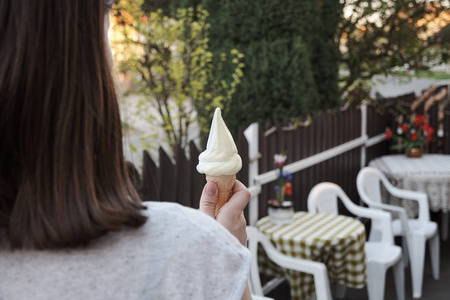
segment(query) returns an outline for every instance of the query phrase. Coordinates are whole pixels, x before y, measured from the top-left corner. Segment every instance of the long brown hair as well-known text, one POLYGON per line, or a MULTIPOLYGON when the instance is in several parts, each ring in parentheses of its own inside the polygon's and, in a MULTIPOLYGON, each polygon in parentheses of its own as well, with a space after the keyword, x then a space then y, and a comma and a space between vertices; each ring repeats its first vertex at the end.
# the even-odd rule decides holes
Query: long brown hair
POLYGON ((0 227, 6 227, 11 248, 33 247, 39 249, 82 245, 105 232, 122 229, 123 225, 138 227, 147 220, 141 213, 142 205, 127 175, 123 155, 121 125, 117 100, 106 54, 104 34, 105 0, 1 0, 0 5, 0 227))

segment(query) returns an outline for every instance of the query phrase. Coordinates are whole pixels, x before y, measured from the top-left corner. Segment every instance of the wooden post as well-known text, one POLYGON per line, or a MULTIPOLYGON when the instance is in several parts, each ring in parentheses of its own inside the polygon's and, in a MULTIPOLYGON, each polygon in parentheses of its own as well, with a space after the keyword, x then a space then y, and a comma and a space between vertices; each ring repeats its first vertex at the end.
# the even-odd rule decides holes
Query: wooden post
POLYGON ((247 139, 242 131, 239 131, 238 137, 236 141, 236 145, 238 150, 239 155, 241 156, 242 162, 242 168, 237 174, 236 178, 240 181, 246 186, 249 186, 249 144, 247 140, 247 139))
MULTIPOLYGON (((255 179, 259 172, 258 161, 260 157, 259 148, 259 127, 258 123, 252 123, 244 132, 244 136, 246 137, 248 144, 248 162, 249 160, 248 169, 248 184, 250 188, 255 185, 254 179, 255 179)), ((258 198, 260 190, 256 193, 252 194, 252 198, 249 203, 249 224, 253 227, 258 219, 258 208, 259 200, 258 198)))
POLYGON ((162 147, 160 146, 159 151, 160 169, 159 167, 161 177, 160 190, 160 201, 176 202, 176 189, 177 185, 175 173, 176 169, 174 165, 169 157, 162 147))
MULTIPOLYGON (((363 101, 360 107, 361 111, 361 135, 364 139, 368 139, 367 130, 367 102, 363 101)), ((360 166, 362 170, 365 167, 366 163, 366 154, 367 149, 366 144, 365 144, 361 146, 361 157, 360 166)))
POLYGON ((155 163, 151 158, 148 152, 145 149, 143 152, 143 174, 142 193, 143 201, 161 201, 160 194, 160 186, 161 180, 159 170, 155 163))
POLYGON ((199 151, 193 141, 189 142, 190 165, 190 175, 192 186, 190 191, 191 199, 191 207, 195 208, 199 208, 199 202, 202 191, 204 186, 206 182, 204 174, 200 174, 196 169, 198 162, 199 151))
POLYGON ((191 186, 192 188, 191 179, 193 179, 189 176, 190 168, 190 164, 187 159, 185 155, 184 149, 178 144, 175 149, 175 157, 176 163, 175 174, 176 177, 175 182, 177 183, 176 190, 176 202, 184 206, 193 207, 192 203, 191 194, 191 186))

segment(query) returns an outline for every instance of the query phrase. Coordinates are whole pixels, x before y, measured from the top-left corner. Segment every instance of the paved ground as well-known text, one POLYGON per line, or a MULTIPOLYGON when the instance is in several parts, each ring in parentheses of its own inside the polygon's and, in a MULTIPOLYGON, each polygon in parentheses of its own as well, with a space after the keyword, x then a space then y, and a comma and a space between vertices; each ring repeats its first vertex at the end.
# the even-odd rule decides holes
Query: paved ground
MULTIPOLYGON (((427 250, 425 263, 423 287, 421 300, 446 300, 450 299, 450 240, 446 241, 441 241, 441 245, 440 280, 434 280, 432 276, 431 263, 427 246, 427 250)), ((388 270, 386 281, 385 296, 385 300, 396 300, 395 287, 392 271, 388 270)), ((349 300, 361 300, 368 299, 366 290, 365 288, 361 290, 351 289, 350 288, 344 299, 349 300)), ((408 266, 405 270, 405 300, 412 300, 412 291, 410 270, 408 266)), ((432 214, 432 218, 439 223, 439 218, 440 214, 432 214)))

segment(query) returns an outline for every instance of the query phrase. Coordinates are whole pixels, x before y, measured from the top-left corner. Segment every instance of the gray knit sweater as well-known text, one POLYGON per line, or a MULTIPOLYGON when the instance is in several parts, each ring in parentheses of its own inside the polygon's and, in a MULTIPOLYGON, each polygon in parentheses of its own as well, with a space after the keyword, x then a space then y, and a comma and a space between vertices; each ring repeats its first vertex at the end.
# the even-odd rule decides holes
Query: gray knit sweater
POLYGON ((0 238, 0 300, 53 300, 78 299, 82 300, 107 299, 129 300, 134 299, 193 299, 200 300, 241 299, 250 269, 250 253, 228 231, 211 218, 195 210, 171 203, 148 202, 148 209, 144 212, 149 218, 146 224, 140 229, 127 229, 120 232, 110 233, 90 243, 88 247, 68 250, 48 251, 12 251, 8 249, 5 237, 0 238))

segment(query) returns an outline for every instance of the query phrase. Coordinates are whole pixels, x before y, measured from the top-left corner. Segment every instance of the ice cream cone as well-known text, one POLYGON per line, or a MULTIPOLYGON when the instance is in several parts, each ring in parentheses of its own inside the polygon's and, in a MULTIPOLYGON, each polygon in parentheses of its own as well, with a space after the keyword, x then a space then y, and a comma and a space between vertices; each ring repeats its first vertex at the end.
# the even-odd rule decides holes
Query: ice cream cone
POLYGON ((232 189, 236 180, 236 178, 235 174, 231 175, 218 175, 218 176, 206 174, 206 178, 207 182, 215 182, 217 186, 218 190, 218 199, 215 211, 215 215, 218 215, 217 214, 220 209, 230 198, 232 189))
POLYGON ((211 128, 206 148, 199 156, 199 162, 197 166, 198 172, 206 175, 206 180, 209 182, 215 182, 218 188, 218 200, 214 215, 217 215, 222 206, 230 199, 232 189, 236 180, 235 174, 238 173, 242 166, 242 161, 239 155, 235 144, 233 138, 221 116, 221 112, 220 108, 216 108, 212 122, 211 128))

